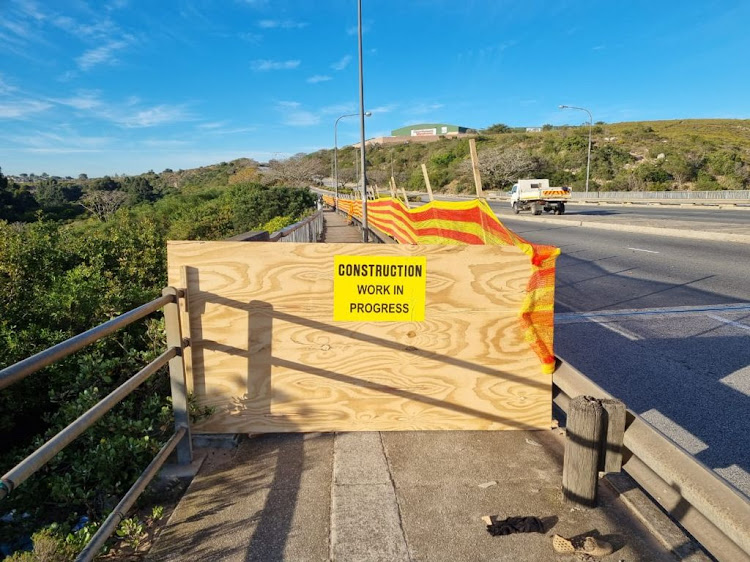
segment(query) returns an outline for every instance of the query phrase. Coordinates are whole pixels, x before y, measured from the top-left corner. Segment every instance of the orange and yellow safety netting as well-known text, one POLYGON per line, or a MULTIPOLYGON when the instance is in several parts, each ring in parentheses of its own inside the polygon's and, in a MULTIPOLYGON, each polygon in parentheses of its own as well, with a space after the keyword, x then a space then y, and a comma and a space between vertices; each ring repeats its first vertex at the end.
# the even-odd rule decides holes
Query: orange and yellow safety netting
MULTIPOLYGON (((560 250, 552 246, 532 244, 506 228, 500 221, 485 200, 479 199, 456 202, 434 201, 413 209, 407 209, 400 200, 391 197, 368 201, 367 210, 369 225, 391 236, 399 242, 406 244, 451 244, 508 245, 516 246, 530 257, 532 269, 520 315, 524 338, 541 360, 543 372, 552 373, 554 369, 553 334, 555 262, 560 250)), ((362 219, 362 201, 338 199, 338 208, 352 217, 362 219)), ((329 206, 333 206, 333 197, 325 196, 324 200, 329 206)))

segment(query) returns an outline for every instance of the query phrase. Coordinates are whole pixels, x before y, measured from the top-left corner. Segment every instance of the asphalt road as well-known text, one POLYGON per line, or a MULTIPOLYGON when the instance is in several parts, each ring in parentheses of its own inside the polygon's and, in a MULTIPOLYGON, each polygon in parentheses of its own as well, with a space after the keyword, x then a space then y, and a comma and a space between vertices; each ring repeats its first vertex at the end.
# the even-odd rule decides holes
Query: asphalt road
MULTIPOLYGON (((677 206, 655 205, 651 206, 609 205, 586 205, 571 203, 566 205, 566 216, 575 216, 581 218, 599 216, 609 216, 627 218, 636 218, 654 220, 673 220, 709 223, 727 223, 750 226, 750 210, 721 209, 714 207, 699 207, 693 208, 677 206)), ((509 203, 504 202, 491 202, 491 208, 501 214, 511 216, 512 212, 509 203)))
POLYGON ((691 240, 540 224, 501 216, 504 223, 529 241, 556 245, 562 249, 557 265, 555 352, 614 395, 750 497, 750 442, 747 425, 750 417, 750 245, 691 240))
MULTIPOLYGON (((684 221, 706 223, 734 224, 744 226, 750 226, 750 208, 736 209, 719 208, 715 206, 697 206, 693 207, 673 205, 643 205, 605 204, 591 205, 571 203, 567 203, 565 216, 573 216, 585 221, 586 217, 595 217, 606 216, 623 219, 684 221)), ((500 201, 488 199, 491 208, 499 215, 505 217, 513 217, 509 202, 505 200, 500 201)), ((466 199, 442 195, 436 195, 437 200, 464 200, 466 199)), ((425 194, 422 201, 429 201, 425 194)), ((530 212, 524 212, 526 216, 531 216, 530 212)))

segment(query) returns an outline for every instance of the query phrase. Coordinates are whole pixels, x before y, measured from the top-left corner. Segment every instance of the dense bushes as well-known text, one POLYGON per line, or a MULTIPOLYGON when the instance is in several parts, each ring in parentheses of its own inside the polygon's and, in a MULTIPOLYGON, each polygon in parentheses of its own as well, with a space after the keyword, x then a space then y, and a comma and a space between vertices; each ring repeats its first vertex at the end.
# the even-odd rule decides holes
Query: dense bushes
MULTIPOLYGON (((217 239, 268 225, 277 230, 298 219, 314 205, 315 196, 307 190, 265 187, 254 184, 236 184, 229 188, 200 191, 189 196, 169 195, 156 203, 121 209, 104 222, 94 219, 67 224, 42 220, 25 224, 0 221, 0 367, 4 367, 157 297, 166 282, 166 240, 182 238, 217 239)), ((27 518, 16 517, 12 523, 0 523, 0 543, 11 544, 53 520, 69 528, 82 514, 99 521, 111 509, 153 457, 172 430, 166 370, 154 375, 130 396, 3 501, 1 513, 30 514, 27 518)), ((163 324, 158 316, 137 323, 0 392, 0 431, 4 437, 0 457, 0 472, 5 472, 164 350, 163 324)))

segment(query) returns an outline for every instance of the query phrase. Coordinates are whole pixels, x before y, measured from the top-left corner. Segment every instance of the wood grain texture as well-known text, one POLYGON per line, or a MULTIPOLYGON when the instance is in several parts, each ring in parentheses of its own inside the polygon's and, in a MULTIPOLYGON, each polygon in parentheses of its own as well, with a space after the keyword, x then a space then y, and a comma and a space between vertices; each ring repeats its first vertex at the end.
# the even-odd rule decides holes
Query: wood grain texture
POLYGON ((189 385, 202 405, 215 406, 218 412, 194 428, 198 433, 440 429, 515 429, 548 428, 551 420, 551 376, 541 374, 539 360, 523 338, 518 316, 531 270, 528 257, 514 247, 204 242, 169 242, 169 282, 180 286, 183 266, 189 312, 183 315, 184 331, 192 341, 186 359, 189 385), (337 255, 427 256, 425 322, 333 322, 333 257, 337 255))

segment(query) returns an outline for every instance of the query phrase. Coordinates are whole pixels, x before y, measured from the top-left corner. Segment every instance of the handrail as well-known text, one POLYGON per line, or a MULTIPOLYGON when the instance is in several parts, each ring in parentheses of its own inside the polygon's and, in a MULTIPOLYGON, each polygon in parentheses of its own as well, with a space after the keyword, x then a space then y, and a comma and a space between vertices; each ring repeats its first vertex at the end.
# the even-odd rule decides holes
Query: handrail
POLYGON ((5 497, 53 458, 58 453, 85 431, 132 392, 160 368, 167 364, 169 360, 177 355, 177 349, 173 347, 166 351, 136 374, 71 423, 65 428, 0 478, 0 500, 5 497))
POLYGON ((37 449, 0 478, 0 500, 6 497, 16 488, 46 464, 55 456, 160 369, 169 363, 175 426, 174 433, 130 489, 78 557, 82 561, 92 560, 127 512, 172 452, 177 449, 178 462, 185 463, 192 461, 184 366, 182 359, 184 347, 189 346, 189 340, 182 339, 180 332, 179 309, 178 302, 185 294, 184 290, 168 287, 163 290, 162 296, 137 308, 0 371, 0 390, 98 340, 144 317, 160 308, 164 308, 168 347, 165 351, 37 449))
MULTIPOLYGON (((623 445, 623 468, 640 485, 714 556, 720 560, 741 560, 750 557, 750 501, 730 484, 635 413, 628 409, 623 445)), ((566 413, 569 400, 580 395, 588 395, 598 398, 613 398, 610 394, 563 361, 553 375, 554 401, 566 413)))
POLYGON ((171 437, 117 505, 113 510, 76 559, 76 562, 86 562, 93 560, 110 535, 114 532, 118 524, 124 519, 125 515, 157 473, 168 457, 188 431, 186 427, 180 427, 171 437))
POLYGON ((175 296, 162 296, 95 327, 87 331, 70 338, 17 363, 0 370, 0 390, 53 363, 110 334, 142 318, 161 308, 165 305, 175 300, 175 296))

